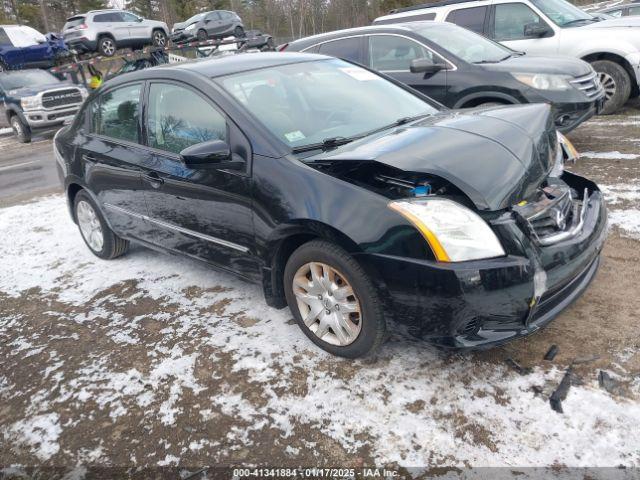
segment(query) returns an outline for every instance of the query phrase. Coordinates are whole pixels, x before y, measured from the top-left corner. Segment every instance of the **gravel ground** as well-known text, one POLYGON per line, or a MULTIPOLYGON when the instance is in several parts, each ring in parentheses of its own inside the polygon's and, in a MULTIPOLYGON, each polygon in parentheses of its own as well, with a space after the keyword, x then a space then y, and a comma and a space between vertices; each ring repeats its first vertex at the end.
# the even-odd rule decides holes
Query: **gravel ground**
POLYGON ((376 357, 362 362, 334 358, 316 349, 297 328, 288 311, 266 307, 259 289, 196 263, 134 247, 127 256, 107 263, 94 257, 86 249, 60 195, 42 197, 0 208, 0 466, 66 467, 95 466, 140 467, 228 464, 291 466, 342 466, 385 465, 431 469, 474 466, 640 466, 640 328, 638 324, 640 263, 640 115, 636 103, 621 115, 596 118, 569 136, 584 155, 572 169, 599 181, 609 201, 612 227, 600 271, 586 294, 539 334, 481 354, 443 352, 410 338, 397 328, 376 357), (549 397, 573 362, 572 384, 560 415, 550 408, 549 397), (554 362, 542 358, 552 343, 560 348, 554 362), (509 357, 523 367, 521 372, 508 364, 509 357), (604 389, 597 380, 601 371, 605 371, 604 389))

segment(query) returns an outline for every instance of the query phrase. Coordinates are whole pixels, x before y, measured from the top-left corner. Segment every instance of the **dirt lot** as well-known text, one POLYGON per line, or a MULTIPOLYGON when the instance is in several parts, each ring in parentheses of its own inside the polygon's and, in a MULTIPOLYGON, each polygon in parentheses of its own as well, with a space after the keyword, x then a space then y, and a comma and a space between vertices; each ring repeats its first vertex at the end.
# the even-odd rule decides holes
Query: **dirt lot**
POLYGON ((87 252, 59 194, 30 199, 6 196, 0 217, 0 466, 12 466, 11 473, 30 465, 76 467, 94 465, 134 467, 179 465, 188 469, 220 463, 289 466, 339 466, 388 465, 425 468, 479 466, 640 466, 640 190, 640 111, 637 103, 618 116, 596 118, 569 136, 584 156, 572 169, 601 183, 610 205, 611 231, 600 271, 586 294, 542 332, 493 351, 463 354, 440 351, 411 339, 397 329, 375 359, 354 362, 334 358, 314 348, 295 326, 288 311, 266 307, 259 289, 190 261, 133 248, 127 256, 104 263, 87 252), (560 414, 550 410, 549 397, 573 362, 572 384, 560 414), (560 348, 554 361, 542 360, 552 343, 560 348), (597 380, 600 370, 608 374, 602 387, 597 380), (523 368, 520 372, 506 362, 510 357, 523 368))

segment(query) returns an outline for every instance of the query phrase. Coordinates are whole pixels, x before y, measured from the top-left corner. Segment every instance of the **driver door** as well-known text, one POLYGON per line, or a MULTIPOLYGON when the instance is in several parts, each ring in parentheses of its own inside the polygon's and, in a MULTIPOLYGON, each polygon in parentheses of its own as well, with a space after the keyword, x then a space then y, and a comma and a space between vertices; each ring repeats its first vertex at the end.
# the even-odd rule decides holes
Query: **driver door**
POLYGON ((489 25, 491 38, 514 50, 535 54, 545 55, 558 53, 560 32, 555 25, 551 25, 536 12, 526 4, 518 2, 511 3, 499 3, 494 5, 489 25), (547 28, 548 33, 541 36, 533 36, 525 34, 525 28, 528 24, 547 28))
POLYGON ((209 99, 193 89, 169 81, 150 83, 148 88, 145 129, 147 146, 142 177, 149 217, 155 233, 155 243, 165 248, 203 260, 229 270, 249 276, 258 272, 257 260, 251 254, 254 239, 252 214, 250 166, 251 148, 241 131, 209 99), (246 168, 241 170, 226 170, 215 165, 193 168, 188 167, 181 159, 180 152, 186 148, 210 140, 222 140, 229 144, 234 160, 244 161, 246 168))
POLYGON ((411 73, 410 68, 411 62, 416 59, 429 58, 435 63, 442 63, 449 65, 444 59, 415 40, 403 36, 392 34, 376 34, 368 37, 368 63, 371 68, 386 74, 399 81, 442 103, 446 103, 447 91, 447 70, 443 69, 435 73, 411 73))

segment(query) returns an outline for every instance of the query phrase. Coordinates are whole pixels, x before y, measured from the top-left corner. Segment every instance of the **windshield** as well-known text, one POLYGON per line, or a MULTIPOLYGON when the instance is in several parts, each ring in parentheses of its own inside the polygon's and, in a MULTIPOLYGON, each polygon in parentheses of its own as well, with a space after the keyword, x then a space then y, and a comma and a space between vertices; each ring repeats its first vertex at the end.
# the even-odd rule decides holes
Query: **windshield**
POLYGON ((189 25, 198 21, 204 17, 205 15, 205 13, 201 13, 193 16, 183 23, 186 25, 189 25))
POLYGON ((415 32, 456 56, 470 63, 494 63, 505 59, 514 54, 513 51, 476 33, 452 24, 435 24, 428 26, 420 26, 415 28, 415 32))
POLYGON ((437 109, 418 97, 371 72, 338 59, 284 65, 226 76, 217 81, 245 107, 253 116, 282 141, 293 148, 316 144, 329 139, 355 137, 394 123, 400 119, 435 113, 437 109))
POLYGON ((532 3, 537 7, 556 24, 561 27, 570 26, 578 26, 582 24, 597 21, 593 16, 564 0, 532 0, 532 3))
POLYGON ((59 80, 51 74, 42 70, 24 70, 20 71, 9 71, 3 72, 0 76, 0 85, 6 90, 11 90, 26 87, 44 85, 48 85, 59 82, 59 80))

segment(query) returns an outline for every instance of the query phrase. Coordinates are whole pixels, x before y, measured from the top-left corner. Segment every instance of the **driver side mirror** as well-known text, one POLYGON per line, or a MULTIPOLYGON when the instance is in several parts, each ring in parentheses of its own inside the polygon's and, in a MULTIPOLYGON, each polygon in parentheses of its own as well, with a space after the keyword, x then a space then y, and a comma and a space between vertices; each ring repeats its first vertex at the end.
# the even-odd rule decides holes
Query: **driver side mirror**
POLYGON ((228 144, 221 140, 212 140, 190 146, 180 152, 180 156, 184 164, 189 167, 195 169, 221 169, 242 170, 245 165, 245 161, 237 161, 233 160, 233 156, 228 144))
POLYGON ((135 21, 139 22, 139 23, 144 21, 145 20, 141 17, 137 17, 137 20, 135 21))
POLYGON ((411 61, 410 68, 411 73, 426 73, 433 74, 445 69, 448 67, 443 63, 435 63, 429 58, 419 58, 411 61))
POLYGON ((524 30, 523 32, 525 37, 530 38, 540 38, 549 36, 553 33, 551 29, 546 25, 538 23, 531 23, 524 25, 524 30))

